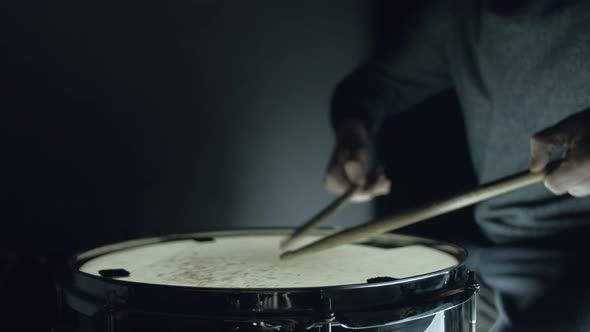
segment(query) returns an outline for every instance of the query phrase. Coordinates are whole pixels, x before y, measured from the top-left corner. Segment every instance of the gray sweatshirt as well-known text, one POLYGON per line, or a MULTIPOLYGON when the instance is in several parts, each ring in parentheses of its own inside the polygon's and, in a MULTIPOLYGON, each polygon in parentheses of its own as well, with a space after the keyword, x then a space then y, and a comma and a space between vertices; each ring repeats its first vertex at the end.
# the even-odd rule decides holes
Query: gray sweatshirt
MULTIPOLYGON (((333 123, 349 117, 361 119, 372 132, 378 130, 384 114, 394 114, 409 108, 442 91, 451 88, 456 89, 463 111, 467 136, 473 164, 481 184, 528 169, 530 137, 536 132, 552 125, 570 115, 590 107, 590 1, 500 1, 492 5, 488 1, 474 0, 470 1, 448 1, 443 5, 434 5, 409 26, 404 43, 365 62, 339 85, 334 94, 332 110, 333 123), (514 8, 506 8, 518 3, 514 8)), ((498 243, 551 237, 569 231, 576 231, 590 225, 590 199, 552 195, 542 184, 538 184, 479 204, 476 208, 476 220, 490 239, 498 243)))

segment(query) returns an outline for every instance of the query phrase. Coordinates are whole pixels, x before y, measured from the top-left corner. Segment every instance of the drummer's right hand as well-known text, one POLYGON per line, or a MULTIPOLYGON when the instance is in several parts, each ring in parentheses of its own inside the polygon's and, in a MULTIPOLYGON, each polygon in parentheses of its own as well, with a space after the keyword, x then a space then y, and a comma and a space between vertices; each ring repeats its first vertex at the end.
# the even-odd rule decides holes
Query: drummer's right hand
POLYGON ((357 184, 363 187, 350 200, 354 202, 365 202, 370 200, 377 196, 389 194, 390 188, 390 181, 385 175, 382 167, 378 167, 374 174, 366 175, 367 171, 369 156, 369 146, 370 142, 368 133, 364 127, 360 122, 346 122, 336 126, 336 144, 326 172, 324 183, 326 190, 333 193, 341 194, 348 190, 352 184, 357 184))

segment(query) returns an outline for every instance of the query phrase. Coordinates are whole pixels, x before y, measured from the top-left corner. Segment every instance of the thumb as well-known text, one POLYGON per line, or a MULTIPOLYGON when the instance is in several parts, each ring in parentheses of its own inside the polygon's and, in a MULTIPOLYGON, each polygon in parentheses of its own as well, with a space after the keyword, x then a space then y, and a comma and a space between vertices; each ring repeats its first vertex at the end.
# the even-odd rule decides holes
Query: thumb
POLYGON ((570 121, 567 119, 555 125, 545 129, 537 133, 531 138, 530 147, 530 154, 529 169, 534 172, 538 172, 544 169, 551 160, 553 154, 561 148, 569 144, 573 141, 575 132, 572 128, 570 121))
POLYGON ((350 181, 352 183, 356 184, 360 184, 364 183, 365 179, 365 168, 362 162, 358 160, 350 160, 346 161, 343 167, 347 177, 350 181))

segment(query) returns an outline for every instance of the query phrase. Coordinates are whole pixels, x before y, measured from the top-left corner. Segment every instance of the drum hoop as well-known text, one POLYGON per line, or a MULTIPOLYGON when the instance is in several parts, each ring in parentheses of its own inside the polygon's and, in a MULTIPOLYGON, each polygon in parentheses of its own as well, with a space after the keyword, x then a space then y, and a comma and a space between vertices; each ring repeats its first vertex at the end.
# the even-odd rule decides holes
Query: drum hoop
MULTIPOLYGON (((408 241, 415 240, 422 244, 436 245, 436 249, 451 255, 457 259, 459 263, 451 267, 415 276, 389 281, 370 283, 343 285, 332 286, 264 288, 227 288, 197 287, 173 285, 164 285, 106 278, 80 271, 78 268, 88 261, 113 252, 155 244, 204 237, 228 237, 247 234, 248 235, 286 235, 292 228, 249 228, 230 230, 171 234, 164 236, 134 239, 105 245, 76 254, 69 260, 68 267, 70 272, 87 276, 91 278, 105 280, 117 284, 127 285, 131 284, 181 288, 203 291, 225 292, 240 292, 279 291, 286 290, 293 291, 302 290, 325 289, 369 288, 409 282, 452 271, 463 265, 468 256, 468 252, 461 246, 444 241, 429 239, 415 236, 396 234, 384 234, 371 238, 373 242, 392 237, 402 238, 408 241)), ((332 229, 320 229, 309 233, 312 235, 326 236, 336 231, 332 229)))
MULTIPOLYGON (((468 252, 460 246, 446 242, 405 235, 385 234, 371 239, 373 243, 394 238, 399 240, 431 245, 457 258, 460 263, 448 268, 398 280, 370 283, 319 287, 289 288, 211 288, 153 284, 106 278, 82 272, 78 268, 87 261, 115 251, 159 243, 202 237, 228 237, 242 235, 285 235, 292 229, 242 229, 238 230, 216 231, 178 234, 125 241, 100 247, 74 255, 59 277, 59 283, 62 287, 71 307, 87 315, 91 316, 104 309, 112 294, 126 313, 150 312, 155 314, 159 312, 171 315, 216 317, 233 320, 257 320, 264 316, 275 315, 288 317, 297 316, 305 316, 317 323, 318 315, 323 316, 336 313, 342 325, 360 327, 374 325, 371 321, 350 323, 355 319, 347 316, 346 312, 362 310, 376 310, 380 307, 400 306, 400 313, 411 312, 409 319, 421 316, 438 309, 414 304, 405 305, 409 298, 401 302, 391 298, 399 294, 402 299, 405 285, 414 285, 424 287, 425 294, 442 290, 465 289, 464 293, 454 298, 439 298, 435 301, 441 310, 447 310, 449 304, 457 305, 470 299, 475 291, 466 290, 470 287, 469 272, 464 264, 468 252), (162 305, 156 300, 162 296, 172 298, 178 302, 173 305, 162 305), (205 307, 194 305, 196 298, 211 304, 205 307), (174 309, 180 309, 190 307, 186 312, 175 313, 174 309), (261 301, 247 305, 234 305, 238 303, 248 303, 252 301, 261 301), (223 304, 215 305, 218 298, 223 298, 223 304), (274 300, 279 299, 279 303, 268 304, 274 300), (441 303, 448 300, 452 303, 446 303, 443 308, 441 303), (227 306, 228 301, 235 303, 227 306)), ((325 236, 334 230, 318 230, 313 234, 325 236)), ((392 309, 386 309, 391 315, 392 309)), ((378 323, 383 324, 382 318, 378 323)))

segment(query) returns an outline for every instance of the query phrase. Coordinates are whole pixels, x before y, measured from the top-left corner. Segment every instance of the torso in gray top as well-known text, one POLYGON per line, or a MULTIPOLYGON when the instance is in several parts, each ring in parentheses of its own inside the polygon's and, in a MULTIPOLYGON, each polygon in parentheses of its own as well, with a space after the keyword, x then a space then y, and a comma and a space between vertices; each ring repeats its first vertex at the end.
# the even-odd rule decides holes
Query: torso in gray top
MULTIPOLYGON (((548 1, 529 1, 520 8, 512 10, 497 10, 483 1, 456 2, 435 8, 409 28, 409 37, 403 48, 367 62, 340 85, 336 92, 333 105, 333 120, 350 116, 360 116, 370 128, 375 128, 383 111, 401 111, 448 87, 455 87, 463 109, 468 140, 474 166, 481 183, 492 181, 528 168, 530 138, 536 132, 552 125, 570 115, 590 107, 590 1, 548 1)), ((490 238, 499 243, 551 236, 564 231, 590 225, 590 198, 573 198, 569 196, 554 196, 541 183, 482 203, 476 209, 476 220, 490 238)))

